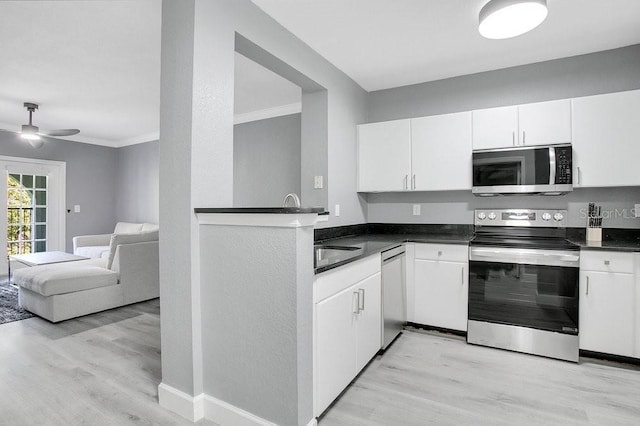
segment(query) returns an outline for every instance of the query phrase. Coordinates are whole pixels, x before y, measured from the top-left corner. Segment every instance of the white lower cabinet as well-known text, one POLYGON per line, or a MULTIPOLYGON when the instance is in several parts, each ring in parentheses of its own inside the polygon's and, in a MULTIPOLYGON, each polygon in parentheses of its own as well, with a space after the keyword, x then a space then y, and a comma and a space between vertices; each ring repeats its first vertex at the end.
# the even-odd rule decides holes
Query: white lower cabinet
POLYGON ((320 415, 346 387, 379 350, 381 346, 381 260, 378 254, 319 275, 314 282, 314 416, 320 415))
POLYGON ((465 245, 415 244, 414 276, 413 291, 413 309, 413 322, 420 324, 461 331, 467 331, 468 295, 468 247, 465 245))
POLYGON ((633 273, 633 254, 607 251, 589 251, 581 251, 579 310, 579 333, 580 349, 630 357, 640 357, 640 353, 636 349, 636 340, 638 331, 636 325, 636 278, 633 273))

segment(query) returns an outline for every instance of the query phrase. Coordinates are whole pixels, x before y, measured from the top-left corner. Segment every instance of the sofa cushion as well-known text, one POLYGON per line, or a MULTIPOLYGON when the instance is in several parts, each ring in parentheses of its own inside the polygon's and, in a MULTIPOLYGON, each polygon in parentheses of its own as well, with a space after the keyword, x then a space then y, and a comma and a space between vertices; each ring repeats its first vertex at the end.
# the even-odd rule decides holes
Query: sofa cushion
POLYGON ((132 234, 141 232, 143 225, 142 223, 134 223, 122 222, 118 222, 115 227, 114 232, 116 234, 132 234))
POLYGON ((86 246, 76 247, 74 254, 90 258, 108 258, 110 246, 86 246))
POLYGON ((16 285, 27 289, 45 296, 68 293, 114 285, 118 284, 118 274, 99 265, 104 265, 104 259, 92 259, 88 261, 68 262, 36 266, 17 270, 14 274, 14 281, 16 285))
POLYGON ((118 245, 125 244, 131 244, 144 242, 157 241, 158 239, 158 231, 154 231, 150 232, 131 234, 113 234, 111 237, 109 253, 108 259, 106 267, 110 270, 112 268, 113 260, 114 259, 116 250, 118 245))
POLYGON ((142 228, 140 232, 145 232, 158 231, 159 227, 159 225, 158 224, 148 223, 143 223, 142 226, 142 228))

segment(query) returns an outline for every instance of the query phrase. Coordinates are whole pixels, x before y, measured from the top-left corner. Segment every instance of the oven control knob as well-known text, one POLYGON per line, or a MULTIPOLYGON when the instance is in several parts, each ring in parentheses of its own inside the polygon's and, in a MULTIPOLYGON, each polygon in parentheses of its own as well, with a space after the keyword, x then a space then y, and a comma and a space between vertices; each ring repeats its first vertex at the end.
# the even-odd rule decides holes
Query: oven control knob
POLYGON ((480 220, 484 220, 486 218, 486 214, 484 212, 480 212, 479 214, 478 212, 477 218, 480 220))
POLYGON ((559 213, 555 213, 554 216, 553 215, 555 221, 562 221, 564 218, 563 214, 558 212, 559 213))
POLYGON ((545 221, 549 221, 551 218, 551 214, 547 212, 546 212, 542 214, 542 219, 545 221))
POLYGON ((489 219, 491 220, 495 220, 497 216, 496 215, 494 212, 490 212, 488 216, 489 219))

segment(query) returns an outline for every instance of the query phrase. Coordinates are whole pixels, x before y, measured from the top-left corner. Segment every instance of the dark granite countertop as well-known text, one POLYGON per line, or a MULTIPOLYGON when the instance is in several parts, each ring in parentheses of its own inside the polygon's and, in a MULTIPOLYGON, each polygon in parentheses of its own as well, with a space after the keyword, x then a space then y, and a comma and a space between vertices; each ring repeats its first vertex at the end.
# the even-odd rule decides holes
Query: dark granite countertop
POLYGON ((401 234, 368 234, 335 238, 325 240, 316 243, 324 246, 333 247, 337 246, 342 247, 358 247, 358 250, 346 252, 337 256, 316 262, 315 270, 315 274, 321 273, 369 256, 395 247, 408 242, 421 243, 456 244, 467 245, 473 236, 469 235, 436 234, 428 233, 403 233, 401 234))
POLYGON ((636 229, 627 229, 617 228, 603 229, 601 242, 586 241, 585 228, 572 228, 568 230, 567 239, 571 242, 579 246, 581 250, 608 250, 628 252, 640 252, 640 230, 636 229))
POLYGON ((607 250, 627 252, 640 252, 640 241, 611 240, 607 241, 596 242, 592 241, 569 239, 569 241, 579 246, 581 250, 607 250))
POLYGON ((306 208, 302 207, 301 208, 295 207, 246 207, 242 208, 238 207, 234 207, 230 208, 195 208, 194 211, 196 214, 201 213, 235 213, 258 214, 297 214, 316 213, 320 215, 330 214, 325 209, 321 207, 310 207, 306 208))

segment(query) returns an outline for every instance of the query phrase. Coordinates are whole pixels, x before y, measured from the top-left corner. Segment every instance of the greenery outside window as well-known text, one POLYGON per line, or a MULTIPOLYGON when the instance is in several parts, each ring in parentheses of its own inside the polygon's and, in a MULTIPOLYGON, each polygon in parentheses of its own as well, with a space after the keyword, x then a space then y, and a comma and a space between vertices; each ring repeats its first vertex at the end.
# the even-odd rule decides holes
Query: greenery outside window
POLYGON ((47 188, 48 184, 46 176, 23 174, 9 174, 7 184, 7 256, 18 254, 41 252, 47 251, 47 188))

